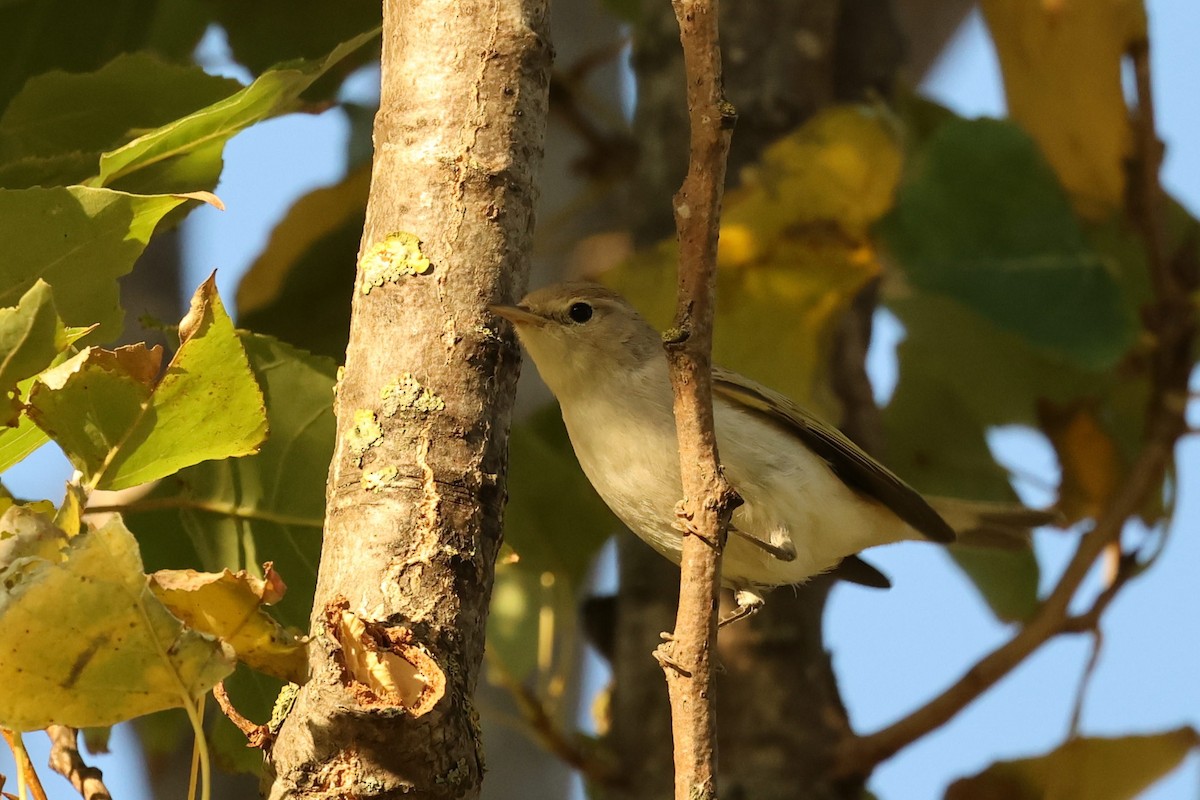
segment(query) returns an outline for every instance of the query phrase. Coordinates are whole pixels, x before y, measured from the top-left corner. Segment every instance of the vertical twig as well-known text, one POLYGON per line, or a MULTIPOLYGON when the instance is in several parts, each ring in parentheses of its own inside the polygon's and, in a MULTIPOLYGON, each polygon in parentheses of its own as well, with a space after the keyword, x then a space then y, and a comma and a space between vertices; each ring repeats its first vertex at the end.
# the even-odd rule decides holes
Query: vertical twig
POLYGON ((673 0, 684 56, 690 124, 689 171, 673 202, 680 249, 678 304, 674 328, 664 337, 672 377, 684 496, 678 513, 684 532, 680 601, 674 634, 664 666, 671 703, 675 769, 675 797, 679 800, 716 797, 716 732, 711 658, 715 641, 721 554, 731 513, 740 501, 720 470, 713 420, 711 386, 711 346, 719 217, 731 132, 736 115, 722 95, 717 0, 673 0))

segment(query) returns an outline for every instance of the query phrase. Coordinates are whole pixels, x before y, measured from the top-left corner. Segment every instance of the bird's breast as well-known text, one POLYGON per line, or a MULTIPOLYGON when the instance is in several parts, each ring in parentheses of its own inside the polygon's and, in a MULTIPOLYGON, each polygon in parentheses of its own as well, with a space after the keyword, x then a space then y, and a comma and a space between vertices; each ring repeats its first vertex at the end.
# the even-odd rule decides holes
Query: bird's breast
POLYGON ((563 417, 578 460, 585 474, 603 500, 623 523, 661 553, 678 563, 681 547, 680 533, 673 528, 675 503, 683 496, 673 417, 662 418, 609 402, 564 405, 563 417))

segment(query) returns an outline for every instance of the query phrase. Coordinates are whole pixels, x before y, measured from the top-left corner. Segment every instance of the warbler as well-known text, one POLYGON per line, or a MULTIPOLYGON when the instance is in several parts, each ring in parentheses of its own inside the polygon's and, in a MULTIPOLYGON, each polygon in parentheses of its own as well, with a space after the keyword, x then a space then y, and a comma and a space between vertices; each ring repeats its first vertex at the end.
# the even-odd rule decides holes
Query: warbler
MULTIPOLYGON (((950 544, 969 531, 975 543, 1022 547, 1030 526, 1049 522, 1053 514, 1009 505, 926 498, 833 427, 781 394, 728 370, 712 369, 714 423, 720 460, 727 478, 744 501, 734 512, 722 564, 722 585, 734 590, 738 608, 721 622, 725 624, 759 609, 768 588, 800 583, 832 569, 869 547, 919 538, 950 544)), ((618 293, 595 283, 573 282, 535 290, 516 305, 492 305, 490 310, 514 324, 518 337, 560 405, 565 425, 581 468, 604 502, 631 531, 676 564, 681 561, 683 533, 676 525, 676 505, 683 495, 669 369, 660 334, 618 293)), ((886 586, 886 579, 860 561, 856 570, 865 583, 886 586)))

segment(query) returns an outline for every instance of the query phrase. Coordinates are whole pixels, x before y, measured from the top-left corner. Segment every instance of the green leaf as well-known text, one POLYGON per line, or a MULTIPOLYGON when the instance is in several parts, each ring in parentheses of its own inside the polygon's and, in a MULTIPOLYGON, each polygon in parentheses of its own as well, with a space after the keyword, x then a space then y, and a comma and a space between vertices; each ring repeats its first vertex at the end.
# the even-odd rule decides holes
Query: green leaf
POLYGON ((1108 368, 1133 342, 1136 333, 1133 309, 1123 302, 1121 288, 1112 266, 1091 249, 1056 178, 1029 137, 1011 124, 990 120, 952 120, 940 125, 911 161, 894 210, 878 228, 914 289, 952 297, 1002 328, 1019 335, 1034 346, 1086 368, 1108 368))
MULTIPOLYGON (((242 87, 235 81, 208 75, 200 67, 171 64, 149 53, 122 54, 95 72, 78 74, 55 71, 32 78, 0 117, 0 176, 6 186, 30 185, 30 179, 45 187, 52 184, 27 168, 38 163, 58 182, 78 183, 95 174, 102 152, 119 146, 149 130, 155 129, 232 95, 242 87), (28 176, 14 180, 23 169, 28 176)), ((170 189, 194 189, 195 184, 170 189)))
MULTIPOLYGON (((51 439, 27 415, 22 414, 19 418, 16 426, 0 429, 0 474, 21 461, 51 439)), ((31 379, 19 385, 22 394, 26 393, 33 383, 31 379)))
MULTIPOLYGON (((1034 348, 1017 335, 1007 332, 951 299, 935 295, 921 294, 891 299, 889 305, 904 323, 908 334, 897 351, 900 364, 900 381, 884 415, 889 467, 926 494, 969 499, 1010 501, 1015 498, 1005 470, 995 463, 985 436, 991 427, 1010 424, 1038 425, 1038 400, 1064 401, 1106 390, 1108 381, 1034 348)), ((967 573, 995 614, 1003 620, 1024 620, 1037 608, 1038 565, 1032 552, 955 547, 950 552, 956 563, 967 573)))
POLYGON ((307 630, 313 597, 324 519, 324 491, 336 433, 332 399, 337 365, 328 359, 313 357, 272 338, 243 332, 240 338, 266 400, 271 435, 257 453, 240 458, 201 463, 164 479, 146 496, 119 507, 140 539, 147 564, 154 569, 200 567, 208 571, 245 569, 254 575, 263 561, 271 561, 290 589, 273 611, 282 622, 307 630))
POLYGON ((100 4, 90 0, 6 0, 0 3, 0 52, 6 55, 0 62, 0 108, 4 107, 31 77, 56 69, 74 72, 87 72, 98 68, 123 52, 149 50, 168 58, 179 60, 189 58, 209 23, 210 11, 203 0, 114 0, 100 4))
POLYGON ((105 489, 125 488, 158 479, 202 461, 254 453, 268 433, 263 396, 251 371, 245 353, 216 292, 213 276, 196 291, 191 309, 180 325, 181 345, 161 380, 155 381, 162 352, 139 346, 107 351, 91 348, 39 377, 29 395, 30 415, 63 449, 92 485, 105 489))
POLYGON ((59 366, 40 375, 28 394, 29 416, 59 444, 75 466, 93 481, 100 479, 110 455, 123 447, 131 431, 136 427, 149 401, 161 364, 162 348, 147 349, 143 344, 109 351, 91 347, 59 366))
POLYGON ((0 305, 13 306, 40 279, 52 286, 55 306, 64 323, 73 326, 99 325, 89 340, 111 340, 121 333, 123 316, 116 279, 130 271, 162 217, 187 199, 179 196, 163 195, 138 196, 109 190, 71 187, 64 188, 0 190, 0 240, 5 243, 4 259, 0 259, 0 305))
POLYGON ((102 155, 98 175, 87 183, 97 186, 107 186, 119 182, 127 189, 145 188, 158 182, 153 177, 169 174, 179 160, 197 159, 202 151, 204 156, 200 164, 190 164, 182 171, 197 178, 203 171, 202 166, 209 166, 210 181, 189 188, 212 188, 220 171, 219 153, 223 144, 237 132, 266 118, 295 110, 298 98, 313 82, 347 56, 378 36, 378 30, 373 30, 350 39, 319 60, 286 64, 264 73, 250 85, 223 100, 166 124, 102 155))
MULTIPOLYGON (((324 518, 324 491, 337 428, 332 405, 337 366, 332 360, 310 356, 270 337, 243 332, 239 335, 265 397, 271 434, 258 453, 241 458, 204 462, 163 479, 148 495, 121 507, 141 544, 143 555, 151 569, 201 567, 207 571, 244 570, 257 575, 263 561, 270 561, 288 586, 288 592, 272 609, 273 616, 288 625, 307 631, 314 594, 324 518)), ((281 682, 242 666, 224 683, 237 709, 255 721, 266 722, 281 682)), ((261 755, 245 746, 245 737, 221 715, 213 723, 210 744, 219 763, 241 771, 258 772, 262 766, 261 755)))
POLYGON ((273 231, 269 242, 244 276, 237 293, 238 319, 244 327, 274 336, 315 353, 343 360, 347 343, 358 245, 361 240, 370 175, 370 164, 354 170, 337 184, 317 189, 297 201, 273 231), (297 308, 307 309, 305 314, 295 314, 297 308))
POLYGON ((996 617, 1005 622, 1017 622, 1029 620, 1039 607, 1038 588, 1040 576, 1039 564, 1031 547, 1008 550, 1004 549, 950 545, 948 551, 955 564, 966 574, 996 617))
MULTIPOLYGON (((217 19, 225 30, 234 57, 256 74, 275 64, 287 59, 317 57, 360 32, 381 25, 381 5, 373 0, 346 0, 333 4, 320 0, 257 0, 253 3, 246 3, 241 0, 219 0, 212 4, 217 19)), ((341 65, 339 72, 353 69, 376 56, 367 49, 341 65)))
POLYGON ((187 705, 232 671, 234 660, 223 644, 186 628, 150 593, 135 540, 116 515, 102 527, 70 538, 36 513, 15 505, 0 518, 0 531, 7 540, 0 562, 0 681, 6 688, 0 695, 0 725, 16 730, 35 730, 54 724, 83 727, 108 725, 161 709, 187 705))
MULTIPOLYGON (((31 377, 50 366, 56 357, 74 341, 86 333, 86 329, 68 330, 57 315, 50 286, 39 279, 22 298, 17 307, 0 309, 0 392, 12 397, 20 381, 31 377)), ((18 403, 0 408, 0 424, 13 426, 20 409, 18 403)))
POLYGON ((1132 800, 1178 766, 1183 759, 1200 745, 1200 738, 1193 728, 1181 728, 1170 732, 1148 735, 1111 738, 1085 737, 1071 739, 1055 750, 1042 756, 994 764, 978 775, 958 780, 947 789, 945 800, 991 800, 996 797, 1018 800, 1132 800))
MULTIPOLYGON (((906 335, 897 352, 900 362, 900 382, 896 391, 897 399, 905 390, 906 372, 916 371, 930 382, 942 385, 937 391, 945 391, 960 399, 981 428, 1009 424, 1037 425, 1038 419, 1036 406, 1038 399, 1050 399, 1063 404, 1074 397, 1099 393, 1112 383, 1111 378, 1077 367, 1067 359, 1040 351, 1018 336, 1002 328, 956 300, 934 294, 915 294, 887 298, 887 305, 905 325, 906 335)), ((935 411, 924 414, 928 422, 936 419, 935 411)))

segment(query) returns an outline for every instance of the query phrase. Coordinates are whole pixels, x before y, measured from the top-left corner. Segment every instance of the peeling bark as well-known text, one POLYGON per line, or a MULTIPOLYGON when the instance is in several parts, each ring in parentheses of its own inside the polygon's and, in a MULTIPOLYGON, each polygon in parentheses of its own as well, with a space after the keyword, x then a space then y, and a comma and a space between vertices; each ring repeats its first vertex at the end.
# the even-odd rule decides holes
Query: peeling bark
POLYGON ((484 769, 472 698, 477 681, 504 499, 505 454, 518 357, 513 340, 500 335, 485 306, 521 295, 528 271, 535 187, 545 125, 550 57, 545 0, 387 0, 384 4, 382 95, 374 132, 376 152, 344 373, 339 383, 337 444, 330 471, 325 538, 313 615, 312 678, 301 690, 273 748, 271 797, 477 797, 484 769), (437 674, 446 684, 435 703, 421 685, 386 686, 392 675, 427 685, 437 674))

